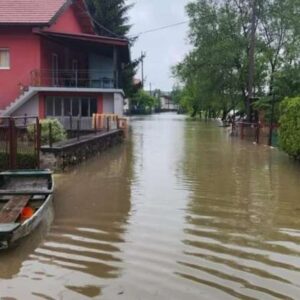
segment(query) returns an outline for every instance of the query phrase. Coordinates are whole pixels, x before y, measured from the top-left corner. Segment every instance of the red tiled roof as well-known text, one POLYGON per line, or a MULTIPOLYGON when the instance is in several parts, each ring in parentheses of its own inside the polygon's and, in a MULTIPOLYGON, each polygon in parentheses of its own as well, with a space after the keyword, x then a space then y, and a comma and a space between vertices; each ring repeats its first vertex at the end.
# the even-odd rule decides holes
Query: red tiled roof
POLYGON ((0 24, 46 24, 50 23, 52 19, 68 2, 67 0, 0 0, 0 24))

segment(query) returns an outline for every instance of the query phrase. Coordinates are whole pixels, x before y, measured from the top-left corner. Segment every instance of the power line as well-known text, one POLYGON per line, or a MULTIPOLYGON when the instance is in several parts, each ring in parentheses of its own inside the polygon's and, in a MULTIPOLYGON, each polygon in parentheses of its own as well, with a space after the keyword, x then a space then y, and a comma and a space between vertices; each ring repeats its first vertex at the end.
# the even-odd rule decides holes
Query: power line
POLYGON ((139 37, 141 35, 149 33, 158 31, 174 27, 182 25, 187 23, 190 21, 184 21, 180 22, 164 26, 156 28, 151 29, 146 31, 141 32, 135 35, 132 35, 132 37, 139 37))
POLYGON ((94 23, 107 32, 118 38, 125 39, 127 39, 115 33, 107 28, 96 20, 89 11, 87 7, 86 6, 86 10, 85 10, 77 4, 75 4, 77 7, 78 8, 85 14, 91 18, 94 23))

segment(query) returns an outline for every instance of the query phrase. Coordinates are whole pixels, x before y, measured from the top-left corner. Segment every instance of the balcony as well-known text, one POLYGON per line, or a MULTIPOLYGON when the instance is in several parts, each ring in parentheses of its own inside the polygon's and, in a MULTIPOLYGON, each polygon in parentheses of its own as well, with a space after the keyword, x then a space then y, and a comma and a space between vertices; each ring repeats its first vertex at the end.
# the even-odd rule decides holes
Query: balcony
POLYGON ((31 80, 31 86, 36 87, 46 87, 69 88, 80 88, 119 89, 120 87, 118 76, 118 72, 105 72, 102 70, 93 69, 91 70, 74 70, 67 69, 63 70, 34 70, 30 72, 31 80))

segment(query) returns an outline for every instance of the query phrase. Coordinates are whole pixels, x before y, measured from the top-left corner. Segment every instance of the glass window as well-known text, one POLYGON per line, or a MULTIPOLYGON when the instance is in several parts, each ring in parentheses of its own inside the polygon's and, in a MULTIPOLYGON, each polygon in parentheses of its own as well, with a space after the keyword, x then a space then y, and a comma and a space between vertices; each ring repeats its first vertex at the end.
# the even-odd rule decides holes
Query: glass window
POLYGON ((62 99, 58 97, 55 97, 55 116, 62 116, 62 105, 61 101, 62 99))
POLYGON ((70 116, 71 112, 71 99, 69 98, 64 98, 64 116, 70 116))
POLYGON ((46 97, 46 116, 52 116, 54 115, 53 108, 53 98, 51 97, 46 97))
POLYGON ((0 47, 0 69, 10 69, 10 56, 9 49, 1 49, 0 47))
POLYGON ((90 101, 90 116, 91 116, 96 113, 97 113, 97 99, 95 98, 91 98, 90 101))
POLYGON ((79 114, 79 99, 77 98, 73 98, 72 101, 72 115, 74 116, 78 116, 79 114))
POLYGON ((89 98, 82 98, 81 101, 81 116, 86 117, 90 116, 89 115, 89 98))

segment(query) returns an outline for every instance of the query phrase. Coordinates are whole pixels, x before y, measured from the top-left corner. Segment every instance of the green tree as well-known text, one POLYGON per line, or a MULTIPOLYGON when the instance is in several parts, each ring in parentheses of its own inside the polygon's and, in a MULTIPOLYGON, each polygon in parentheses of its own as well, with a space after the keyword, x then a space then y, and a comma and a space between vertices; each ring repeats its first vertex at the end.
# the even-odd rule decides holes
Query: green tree
MULTIPOLYGON (((250 47, 252 41, 251 36, 252 6, 253 0, 227 0, 217 3, 212 0, 194 0, 188 4, 186 8, 190 23, 189 40, 193 48, 186 56, 183 61, 173 68, 173 74, 184 86, 181 101, 188 109, 193 117, 204 110, 208 116, 221 114, 223 120, 231 109, 238 109, 242 112, 248 108, 250 47)), ((257 17, 255 21, 256 34, 255 43, 256 47, 255 56, 254 89, 254 95, 260 99, 267 110, 272 107, 269 95, 275 93, 280 100, 287 96, 297 95, 299 91, 299 69, 300 51, 299 42, 300 20, 299 16, 300 0, 255 0, 257 17)), ((256 107, 262 105, 261 101, 256 107)))
POLYGON ((128 24, 128 10, 133 6, 126 4, 126 0, 88 0, 87 3, 90 12, 95 22, 96 31, 100 35, 116 37, 126 37, 130 29, 131 25, 128 24))
MULTIPOLYGON (((131 27, 129 23, 128 12, 132 6, 127 4, 125 0, 87 0, 87 4, 91 15, 92 15, 97 33, 100 35, 123 38, 126 38, 131 27)), ((130 97, 134 95, 137 91, 137 87, 133 84, 133 79, 136 74, 138 64, 140 63, 140 59, 135 59, 137 60, 132 61, 124 66, 122 72, 122 84, 126 97, 130 97)), ((134 42, 134 40, 130 40, 130 47, 134 42)))
POLYGON ((151 96, 151 95, 144 91, 143 90, 139 90, 136 94, 131 97, 130 106, 131 113, 136 114, 147 114, 151 113, 153 109, 156 104, 156 98, 151 96))

